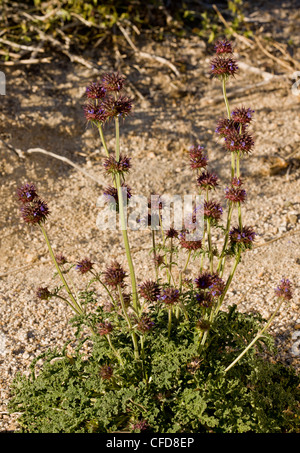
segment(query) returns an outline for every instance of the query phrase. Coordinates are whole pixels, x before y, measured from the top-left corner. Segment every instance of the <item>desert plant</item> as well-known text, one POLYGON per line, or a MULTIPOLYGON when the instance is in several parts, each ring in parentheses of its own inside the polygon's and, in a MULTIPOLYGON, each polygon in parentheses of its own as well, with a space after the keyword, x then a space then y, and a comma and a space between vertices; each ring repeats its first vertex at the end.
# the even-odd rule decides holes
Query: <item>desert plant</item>
POLYGON ((189 161, 199 192, 199 196, 181 230, 168 223, 164 196, 151 195, 147 202, 144 223, 151 231, 151 251, 156 279, 146 279, 136 275, 126 221, 126 209, 133 196, 126 179, 131 166, 131 159, 120 151, 120 118, 126 119, 132 111, 132 100, 124 94, 125 78, 118 73, 104 74, 101 80, 91 83, 86 90, 87 101, 83 114, 98 130, 105 154, 103 167, 111 182, 104 191, 106 201, 112 213, 119 218, 128 268, 124 268, 117 260, 107 263, 101 271, 87 258, 78 261, 75 268, 79 274, 92 276, 85 291, 77 294, 67 280, 71 269, 63 255, 54 256, 46 231, 45 224, 50 213, 48 206, 39 196, 34 184, 28 183, 20 187, 17 192, 24 221, 41 229, 62 285, 54 289, 38 288, 37 295, 41 300, 58 297, 67 303, 75 313, 71 321, 77 329, 78 348, 71 357, 64 351, 48 351, 44 356, 44 364, 40 372, 36 373, 34 360, 30 377, 17 376, 12 387, 11 409, 23 413, 18 420, 23 432, 113 432, 117 430, 164 432, 290 432, 299 430, 299 378, 294 370, 264 357, 274 351, 273 339, 266 332, 281 306, 292 298, 292 283, 287 279, 282 279, 275 291, 278 306, 267 322, 260 315, 239 313, 235 305, 223 310, 223 303, 243 253, 250 251, 256 236, 253 228, 243 224, 242 208, 246 195, 240 169, 240 159, 251 153, 255 143, 249 131, 254 110, 242 107, 231 112, 226 93, 226 83, 238 70, 231 43, 225 40, 216 42, 214 57, 211 62, 211 75, 221 80, 227 116, 218 121, 216 130, 231 161, 231 179, 224 196, 227 203, 227 218, 222 225, 223 205, 211 195, 219 183, 218 176, 208 170, 209 161, 203 147, 196 143, 189 149, 189 161), (110 121, 115 123, 115 150, 109 150, 105 138, 105 124, 110 121), (109 303, 99 304, 91 287, 91 283, 100 285, 109 303), (213 239, 213 229, 223 231, 223 245, 219 250, 213 239), (196 260, 198 272, 193 278, 185 278, 191 260, 196 260), (87 359, 81 352, 82 346, 88 338, 93 344, 87 359), (184 257, 185 265, 175 273, 174 268, 179 266, 179 255, 184 257), (232 225, 234 209, 237 213, 238 225, 232 225))

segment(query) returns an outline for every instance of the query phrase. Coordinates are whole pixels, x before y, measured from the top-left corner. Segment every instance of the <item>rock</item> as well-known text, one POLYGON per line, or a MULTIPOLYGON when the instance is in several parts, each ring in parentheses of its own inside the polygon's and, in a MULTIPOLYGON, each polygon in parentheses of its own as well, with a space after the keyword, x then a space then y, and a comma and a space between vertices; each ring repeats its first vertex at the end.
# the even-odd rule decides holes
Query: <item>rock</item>
POLYGON ((286 216, 287 222, 293 225, 295 225, 298 221, 298 216, 297 214, 293 212, 288 212, 286 216))

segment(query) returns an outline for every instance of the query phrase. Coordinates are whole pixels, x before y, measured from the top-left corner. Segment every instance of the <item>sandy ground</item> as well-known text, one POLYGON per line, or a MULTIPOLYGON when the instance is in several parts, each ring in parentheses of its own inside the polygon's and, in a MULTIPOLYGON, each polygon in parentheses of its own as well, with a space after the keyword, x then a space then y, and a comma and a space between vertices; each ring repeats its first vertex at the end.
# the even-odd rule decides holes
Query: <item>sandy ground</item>
MULTIPOLYGON (((61 345, 74 334, 68 323, 71 313, 61 301, 39 302, 34 294, 38 286, 54 286, 53 277, 54 270, 40 231, 21 222, 15 195, 16 187, 27 181, 34 182, 51 209, 47 230, 55 252, 62 251, 71 263, 87 257, 104 269, 104 263, 116 257, 126 266, 122 241, 119 232, 99 231, 96 224, 99 208, 96 201, 109 181, 104 175, 102 168, 103 150, 95 129, 87 127, 82 111, 86 85, 97 78, 91 70, 71 63, 64 56, 49 65, 7 69, 7 95, 2 97, 0 137, 15 148, 25 151, 34 148, 40 148, 67 158, 99 180, 99 184, 67 163, 40 153, 33 153, 22 159, 0 142, 1 225, 0 248, 0 366, 0 432, 11 431, 17 428, 16 415, 11 416, 6 412, 10 383, 18 371, 27 373, 31 360, 49 347, 61 345)), ((224 305, 237 303, 241 311, 260 311, 266 319, 275 309, 274 289, 283 277, 289 278, 294 284, 294 299, 282 308, 271 329, 279 349, 278 360, 300 369, 300 310, 299 306, 300 246, 300 163, 299 146, 300 142, 299 95, 293 95, 291 73, 275 65, 276 74, 282 76, 268 80, 250 70, 241 69, 235 81, 228 84, 230 107, 249 106, 256 111, 252 128, 255 139, 254 153, 243 159, 241 168, 248 194, 243 216, 245 224, 252 225, 258 234, 256 249, 244 255, 224 305)), ((121 150, 132 158, 132 169, 127 179, 135 194, 148 196, 152 193, 179 195, 195 194, 195 180, 188 164, 186 150, 194 143, 201 144, 208 152, 210 169, 218 174, 221 182, 215 196, 224 204, 223 191, 230 178, 230 158, 223 149, 214 132, 217 120, 226 114, 219 82, 209 78, 210 51, 198 37, 177 42, 172 38, 162 43, 145 43, 143 49, 177 63, 180 73, 177 78, 170 68, 152 60, 124 57, 119 68, 128 78, 128 93, 134 97, 134 114, 121 125, 121 150)), ((150 232, 129 232, 138 282, 154 277, 152 264, 149 259, 150 232)), ((237 39, 235 46, 240 62, 274 73, 274 63, 263 54, 258 55, 237 39)), ((99 51, 96 58, 101 72, 116 70, 115 59, 105 50, 99 51)), ((109 126, 106 130, 108 146, 114 147, 113 129, 109 126)), ((77 288, 83 288, 85 280, 73 273, 77 288)), ((189 276, 197 275, 197 262, 190 266, 189 276)), ((281 14, 293 14, 296 10, 291 9, 281 14)))

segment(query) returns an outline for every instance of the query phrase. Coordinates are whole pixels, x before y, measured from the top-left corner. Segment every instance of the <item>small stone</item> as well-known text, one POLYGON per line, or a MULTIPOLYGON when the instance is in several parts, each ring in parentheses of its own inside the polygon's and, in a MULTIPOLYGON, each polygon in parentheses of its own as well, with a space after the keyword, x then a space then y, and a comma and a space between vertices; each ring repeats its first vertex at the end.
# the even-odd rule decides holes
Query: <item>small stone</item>
POLYGON ((287 221, 288 222, 293 225, 294 225, 298 222, 298 218, 297 214, 293 213, 288 213, 286 217, 287 221))

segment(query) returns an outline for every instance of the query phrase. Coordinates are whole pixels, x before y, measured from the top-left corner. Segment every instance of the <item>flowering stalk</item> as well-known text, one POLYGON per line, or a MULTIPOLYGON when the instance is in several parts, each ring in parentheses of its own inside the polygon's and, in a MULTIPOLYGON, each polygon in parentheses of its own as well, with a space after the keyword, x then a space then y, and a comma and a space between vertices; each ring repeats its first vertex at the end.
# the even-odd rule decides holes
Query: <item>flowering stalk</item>
POLYGON ((139 351, 136 333, 132 330, 132 325, 130 319, 128 315, 127 310, 125 305, 121 287, 119 284, 117 285, 120 301, 124 315, 128 325, 129 330, 131 333, 133 343, 134 347, 134 352, 136 360, 137 359, 139 359, 139 351))
POLYGON ((268 329, 272 322, 274 318, 280 309, 281 306, 284 301, 284 299, 280 299, 277 307, 267 323, 260 331, 255 337, 243 351, 225 370, 225 372, 228 372, 234 365, 238 363, 238 362, 249 350, 259 339, 267 329, 268 329))
POLYGON ((45 239, 50 255, 59 275, 62 282, 73 304, 69 304, 71 307, 77 314, 82 315, 84 314, 82 307, 78 304, 71 291, 64 277, 58 264, 54 254, 48 237, 44 227, 41 223, 40 227, 45 239))

